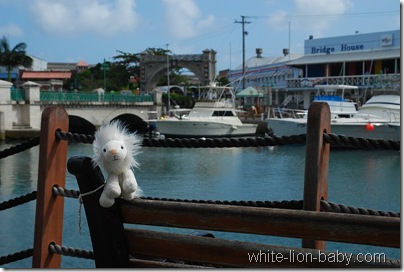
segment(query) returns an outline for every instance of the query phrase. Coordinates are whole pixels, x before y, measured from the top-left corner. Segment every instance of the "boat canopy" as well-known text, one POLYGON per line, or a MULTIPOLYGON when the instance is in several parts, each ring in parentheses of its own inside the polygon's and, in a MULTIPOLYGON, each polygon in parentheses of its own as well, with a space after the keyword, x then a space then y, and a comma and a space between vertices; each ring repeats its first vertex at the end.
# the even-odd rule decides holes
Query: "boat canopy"
POLYGON ((262 97, 264 96, 263 93, 258 92, 255 88, 251 87, 247 87, 247 88, 243 90, 236 94, 236 97, 262 97))

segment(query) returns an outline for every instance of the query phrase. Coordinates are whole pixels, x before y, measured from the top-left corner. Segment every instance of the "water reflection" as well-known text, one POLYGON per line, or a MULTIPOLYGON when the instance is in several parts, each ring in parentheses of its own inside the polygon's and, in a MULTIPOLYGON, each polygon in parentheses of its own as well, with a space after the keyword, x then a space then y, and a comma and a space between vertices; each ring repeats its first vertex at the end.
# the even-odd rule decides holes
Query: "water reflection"
MULTIPOLYGON (((0 160, 0 187, 1 195, 19 195, 23 191, 31 191, 36 190, 36 183, 38 167, 38 161, 39 147, 35 147, 23 152, 0 160)), ((4 148, 2 146, 1 150, 5 149, 7 146, 4 148)))
MULTIPOLYGON (((305 155, 305 146, 287 146, 248 148, 144 148, 139 156, 140 168, 135 170, 136 177, 146 196, 170 198, 218 200, 299 200, 303 198, 305 155)), ((340 151, 334 150, 330 152, 329 175, 329 200, 337 203, 379 210, 400 212, 400 172, 400 153, 391 151, 340 151)), ((34 148, 0 160, 0 201, 4 201, 36 190, 38 166, 39 147, 34 148)), ((31 202, 18 207, 0 212, 0 242, 8 247, 0 247, 0 257, 5 255, 32 247, 33 242, 35 202, 31 202)), ((78 201, 74 199, 65 199, 65 206, 63 240, 63 245, 85 249, 92 249, 84 214, 82 216, 82 235, 78 234, 78 201)), ((327 243, 327 249, 350 250, 373 252, 388 252, 389 256, 399 259, 400 249, 382 249, 374 247, 365 247, 334 243, 327 243)), ((256 236, 242 236, 248 240, 276 244, 299 246, 301 240, 256 236)), ((92 146, 88 144, 69 144, 68 157, 77 156, 92 156, 92 146)), ((62 267, 73 268, 94 267, 94 261, 67 257, 62 257, 62 267)), ((78 185, 74 177, 67 172, 66 188, 78 191, 78 185)), ((6 267, 31 267, 31 258, 6 265, 6 267)), ((0 151, 16 143, 8 144, 0 143, 0 151)), ((224 238, 235 238, 232 233, 219 234, 224 238)))

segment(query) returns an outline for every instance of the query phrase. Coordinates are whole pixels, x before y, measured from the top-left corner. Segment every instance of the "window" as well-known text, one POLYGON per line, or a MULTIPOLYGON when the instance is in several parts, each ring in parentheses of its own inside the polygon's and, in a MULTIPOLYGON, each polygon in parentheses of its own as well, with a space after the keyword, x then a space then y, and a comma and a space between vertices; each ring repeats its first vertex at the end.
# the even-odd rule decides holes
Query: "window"
POLYGON ((212 115, 213 116, 234 116, 232 111, 214 111, 212 115))

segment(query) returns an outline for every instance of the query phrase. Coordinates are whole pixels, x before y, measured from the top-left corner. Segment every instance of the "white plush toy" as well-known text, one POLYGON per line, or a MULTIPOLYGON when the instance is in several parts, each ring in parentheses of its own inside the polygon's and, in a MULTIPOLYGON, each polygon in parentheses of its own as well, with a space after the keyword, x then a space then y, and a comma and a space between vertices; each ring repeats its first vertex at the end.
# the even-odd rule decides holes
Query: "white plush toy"
POLYGON ((142 191, 138 186, 132 168, 140 166, 134 157, 139 153, 140 145, 142 140, 137 134, 128 132, 119 121, 114 121, 102 126, 95 134, 95 139, 93 143, 94 156, 93 161, 106 171, 108 176, 99 201, 101 206, 107 208, 113 205, 117 197, 122 196, 126 201, 141 196, 142 191))

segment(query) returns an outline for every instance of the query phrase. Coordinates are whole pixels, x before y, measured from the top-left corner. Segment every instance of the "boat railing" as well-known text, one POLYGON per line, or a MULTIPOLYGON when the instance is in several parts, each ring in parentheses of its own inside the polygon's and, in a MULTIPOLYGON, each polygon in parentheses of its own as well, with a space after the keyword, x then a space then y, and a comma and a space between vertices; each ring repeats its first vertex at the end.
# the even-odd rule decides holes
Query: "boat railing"
POLYGON ((312 77, 302 78, 292 78, 286 80, 286 87, 289 89, 297 89, 302 88, 313 87, 318 84, 346 84, 358 86, 365 88, 396 89, 400 87, 400 81, 401 77, 399 72, 398 74, 372 74, 368 75, 336 76, 312 77))
POLYGON ((401 114, 395 111, 390 111, 388 110, 386 111, 388 116, 390 120, 390 122, 395 122, 399 123, 401 119, 401 114))
POLYGON ((206 267, 394 267, 400 267, 400 260, 385 259, 368 261, 358 254, 351 254, 358 262, 334 262, 329 259, 316 262, 320 256, 328 256, 336 253, 325 249, 325 241, 331 241, 400 248, 400 214, 345 206, 328 201, 328 183, 327 176, 330 148, 331 144, 368 148, 400 150, 400 142, 366 139, 351 139, 330 133, 330 111, 327 103, 315 103, 309 108, 307 134, 290 137, 273 137, 238 139, 143 139, 143 146, 191 148, 271 146, 289 144, 306 144, 303 200, 280 201, 210 201, 146 198, 127 201, 120 199, 110 208, 105 209, 98 204, 104 179, 99 168, 94 165, 90 157, 76 156, 67 160, 68 142, 92 143, 94 136, 68 133, 68 115, 62 107, 45 108, 42 116, 40 137, 18 147, 0 153, 1 159, 39 144, 38 191, 23 199, 15 199, 0 203, 0 210, 11 208, 36 199, 35 227, 33 248, 0 258, 0 265, 31 257, 33 268, 60 268, 62 255, 91 259, 95 260, 96 267, 171 267, 175 268, 206 267), (79 199, 84 205, 92 243, 92 251, 69 248, 62 245, 63 219, 66 197, 79 199), (280 246, 216 238, 208 231, 255 234, 284 237, 302 238, 302 248, 280 246), (201 234, 181 234, 159 230, 141 230, 135 227, 139 224, 161 227, 169 227, 205 231, 201 234), (81 191, 65 189, 66 165, 69 172, 75 175, 81 191), (269 261, 253 262, 250 254, 278 255, 283 261, 269 261), (311 260, 295 262, 287 258, 292 253, 312 256, 311 260))
POLYGON ((367 113, 359 113, 361 112, 356 113, 353 117, 359 117, 363 118, 367 120, 378 122, 379 121, 395 123, 399 123, 401 118, 400 113, 396 112, 397 111, 383 110, 383 114, 384 113, 382 116, 378 115, 371 114, 367 113))
POLYGON ((268 118, 288 118, 299 119, 306 118, 307 116, 307 110, 293 109, 281 107, 271 107, 267 117, 268 118))

